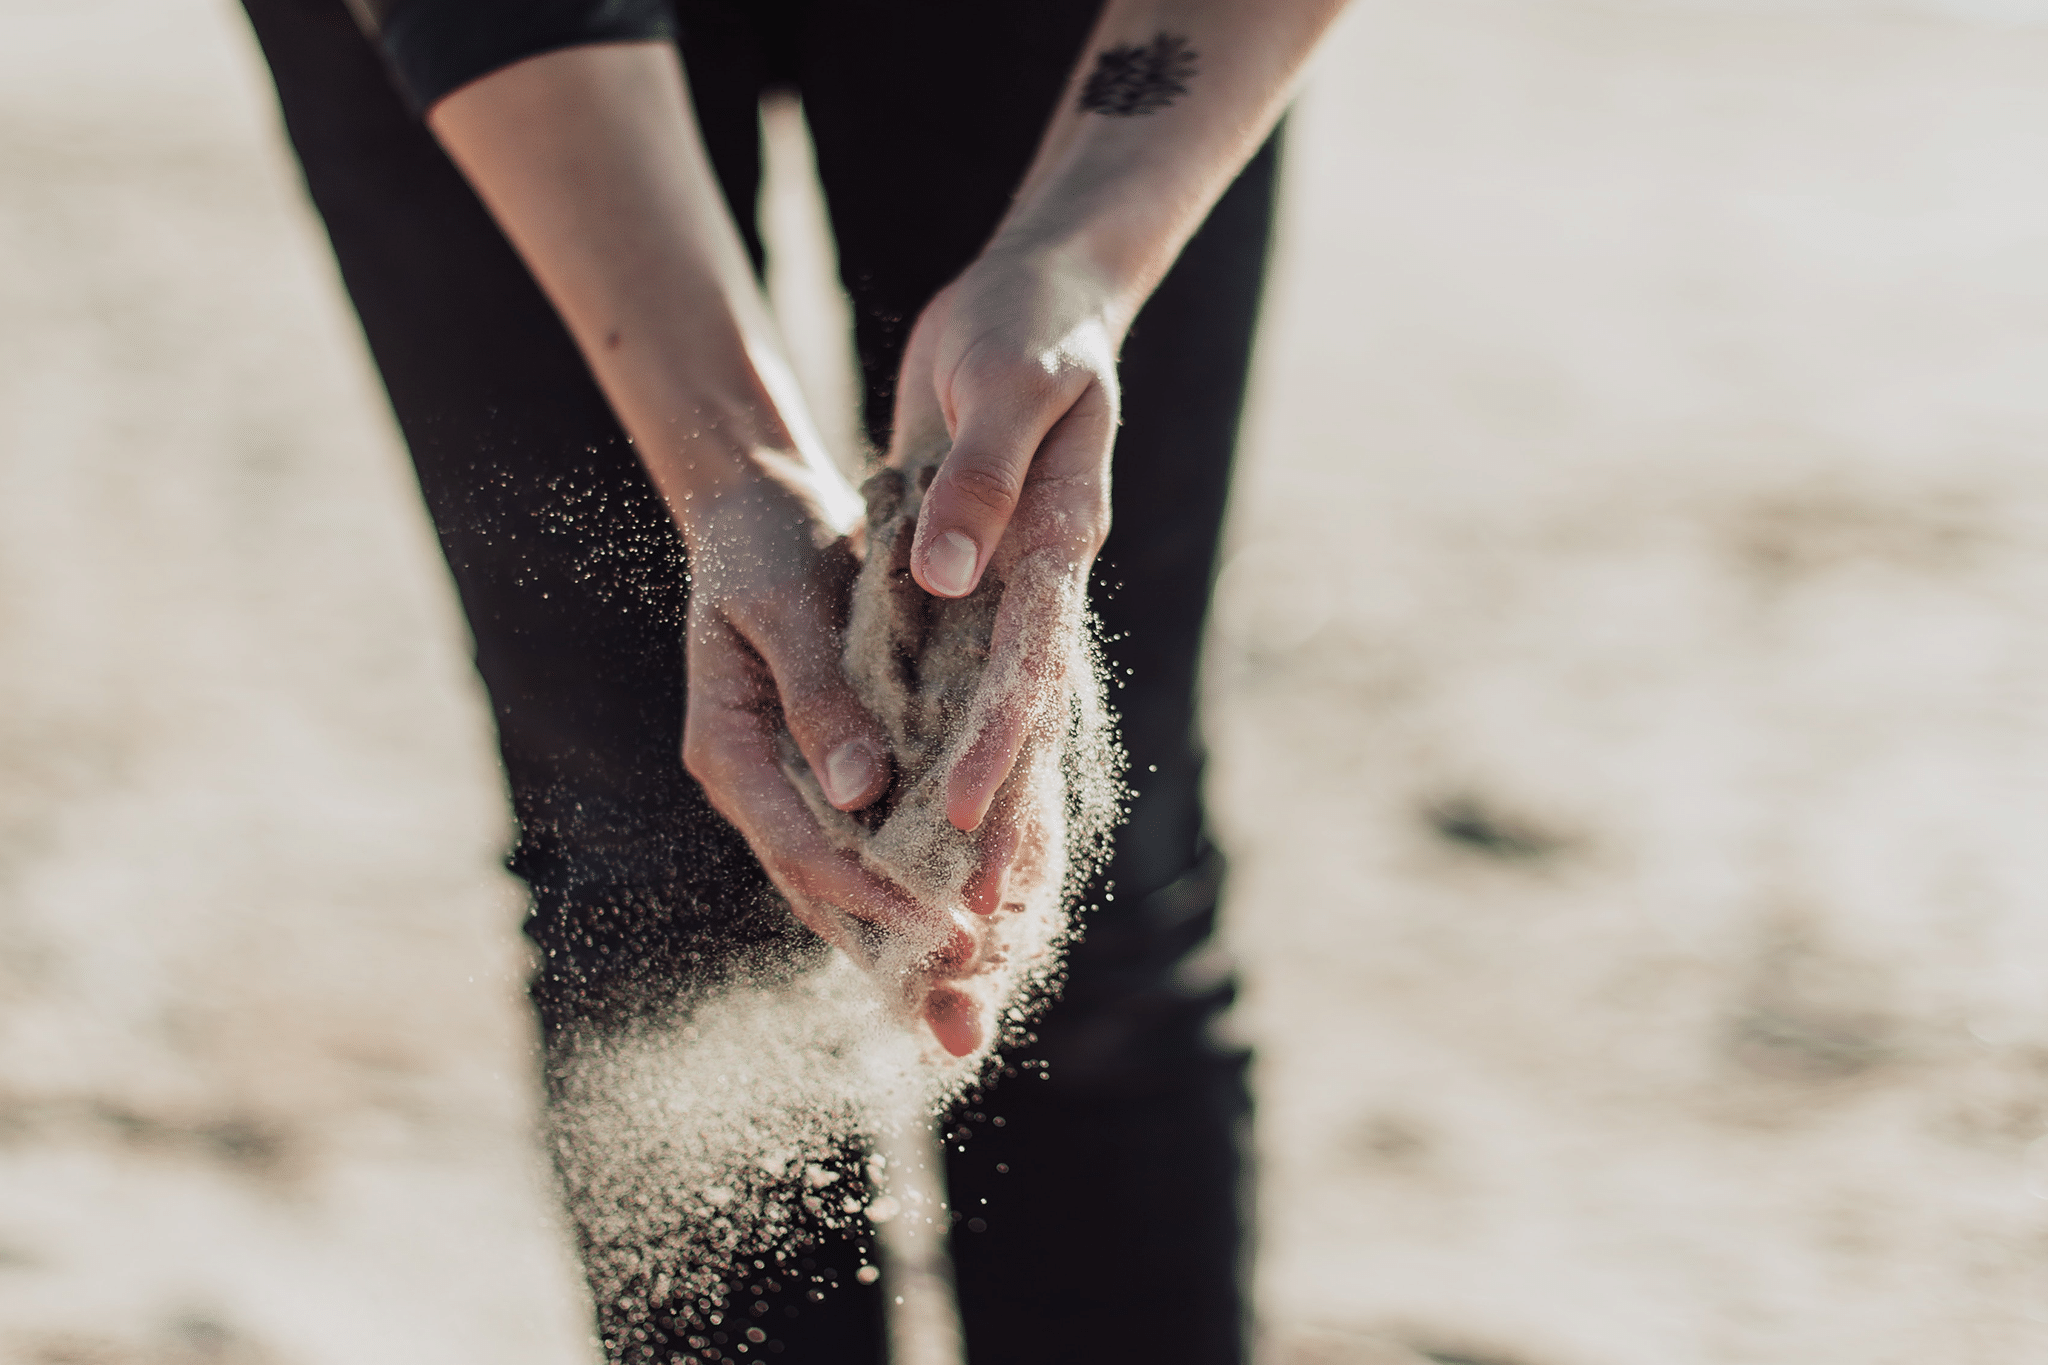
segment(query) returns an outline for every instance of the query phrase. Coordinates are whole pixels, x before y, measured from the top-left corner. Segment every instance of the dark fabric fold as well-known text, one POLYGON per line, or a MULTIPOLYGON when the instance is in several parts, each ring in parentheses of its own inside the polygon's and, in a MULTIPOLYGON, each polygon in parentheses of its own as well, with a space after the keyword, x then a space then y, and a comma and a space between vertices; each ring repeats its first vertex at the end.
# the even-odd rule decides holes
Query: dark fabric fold
POLYGON ((495 70, 543 53, 584 44, 674 39, 677 26, 668 0, 357 0, 352 7, 359 21, 368 19, 390 70, 411 112, 418 117, 446 94, 495 70))

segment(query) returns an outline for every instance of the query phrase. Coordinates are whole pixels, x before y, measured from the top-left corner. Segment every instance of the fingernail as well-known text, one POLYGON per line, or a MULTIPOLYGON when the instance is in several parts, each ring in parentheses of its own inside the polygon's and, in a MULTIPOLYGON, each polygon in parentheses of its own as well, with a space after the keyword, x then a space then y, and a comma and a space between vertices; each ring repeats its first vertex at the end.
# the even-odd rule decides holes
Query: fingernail
POLYGON ((932 586, 945 595, 958 597, 968 592, 977 558, 977 550, 971 539, 956 531, 949 531, 935 538, 928 548, 926 556, 926 578, 932 586))
POLYGON ((872 783, 878 771, 877 758, 867 742, 855 740, 847 743, 834 750, 826 759, 823 783, 828 799, 837 807, 858 798, 872 783))

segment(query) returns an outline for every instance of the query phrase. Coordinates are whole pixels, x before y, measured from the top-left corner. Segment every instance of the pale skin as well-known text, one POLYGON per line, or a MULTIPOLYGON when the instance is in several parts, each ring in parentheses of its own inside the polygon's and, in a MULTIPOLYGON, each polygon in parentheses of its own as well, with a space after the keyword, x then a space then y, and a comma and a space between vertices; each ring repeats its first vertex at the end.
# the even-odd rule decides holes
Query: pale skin
MULTIPOLYGON (((858 811, 881 797, 892 777, 886 739, 839 671, 839 639, 862 505, 816 437, 696 130, 677 54, 666 42, 576 46, 527 59, 456 90, 429 109, 428 123, 512 241, 568 326, 686 540, 691 569, 684 765, 748 842, 800 920, 847 946, 846 916, 936 943, 921 1013, 943 1046, 961 1056, 979 1047, 988 1024, 945 979, 973 957, 972 936, 831 844, 776 763, 775 732, 784 720, 834 806, 858 811)), ((1344 0, 1110 0, 1010 210, 977 260, 923 309, 902 362, 890 457, 950 445, 919 517, 911 571, 926 592, 955 598, 1027 561, 1082 586, 1109 528, 1110 454, 1119 413, 1116 359, 1125 331, 1212 204, 1273 127, 1310 52, 1344 0), (1183 95, 1139 117, 1083 111, 1082 89, 1101 51, 1181 35, 1197 59, 1183 95)), ((981 712, 991 719, 947 778, 947 819, 980 838, 981 860, 964 908, 985 916, 998 908, 1037 814, 999 796, 1025 742, 1029 719, 1065 681, 1053 668, 1022 667, 981 712)), ((999 610, 998 648, 1046 658, 1050 624, 999 610)))

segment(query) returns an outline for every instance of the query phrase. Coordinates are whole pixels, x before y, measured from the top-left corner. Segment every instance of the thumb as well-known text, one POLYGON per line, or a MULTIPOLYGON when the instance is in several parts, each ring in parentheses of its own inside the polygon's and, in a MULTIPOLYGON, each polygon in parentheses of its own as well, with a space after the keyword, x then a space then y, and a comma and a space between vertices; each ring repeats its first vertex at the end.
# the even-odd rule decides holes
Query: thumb
POLYGON ((881 723, 865 708, 840 668, 837 627, 824 610, 807 601, 785 603, 767 620, 750 611, 748 620, 735 621, 771 674, 787 728, 828 799, 835 808, 850 811, 867 807, 887 789, 891 778, 890 747, 881 723))
POLYGON ((1018 507, 1042 442, 1089 388, 1094 376, 1079 367, 1056 369, 1022 355, 989 360, 972 353, 961 361, 949 386, 953 419, 952 446, 922 501, 911 559, 912 574, 923 589, 939 597, 958 598, 973 592, 1018 507))

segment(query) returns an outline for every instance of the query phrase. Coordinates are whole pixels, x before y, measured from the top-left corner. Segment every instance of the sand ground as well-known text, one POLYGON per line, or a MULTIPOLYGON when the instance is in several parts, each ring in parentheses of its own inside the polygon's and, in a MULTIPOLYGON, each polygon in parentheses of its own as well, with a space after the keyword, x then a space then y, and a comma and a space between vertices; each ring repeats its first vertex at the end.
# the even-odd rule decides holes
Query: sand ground
MULTIPOLYGON (((1270 1357, 1284 1365, 2005 1365, 2048 1357, 2048 216, 2048 16, 2024 6, 1377 0, 1344 20, 1294 121, 1287 212, 1209 678, 1216 807, 1237 864, 1230 928, 1252 981, 1241 1024, 1262 1045, 1262 1299, 1270 1357)), ((505 817, 464 639, 389 424, 281 148, 248 38, 219 0, 0 0, 0 1362, 47 1365, 587 1360, 581 1301, 533 1156, 516 894, 494 866, 505 817)), ((828 300, 790 313, 811 382, 833 392, 828 300)))

